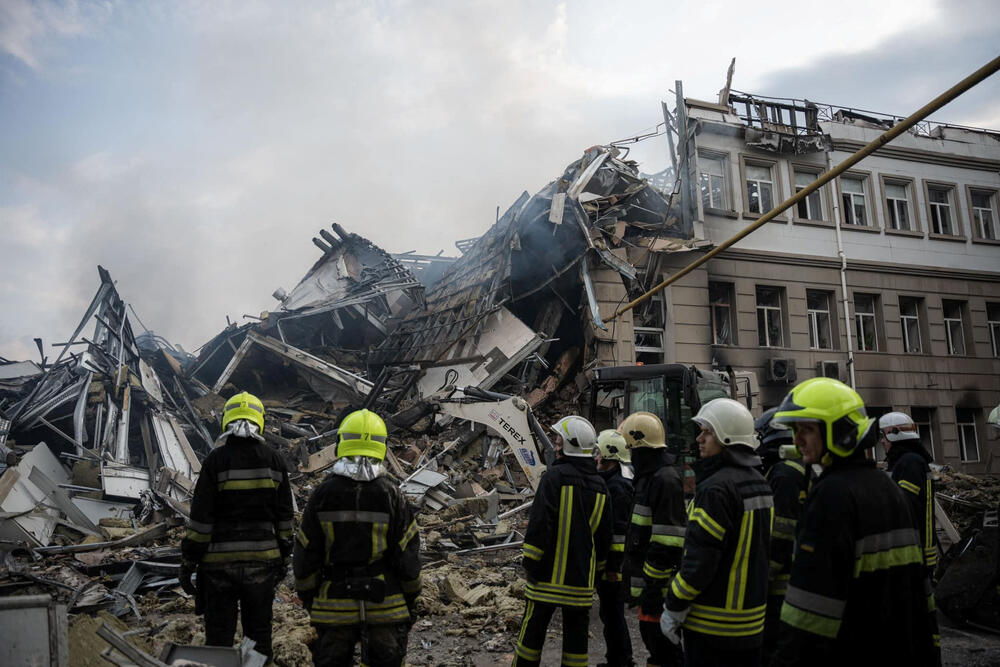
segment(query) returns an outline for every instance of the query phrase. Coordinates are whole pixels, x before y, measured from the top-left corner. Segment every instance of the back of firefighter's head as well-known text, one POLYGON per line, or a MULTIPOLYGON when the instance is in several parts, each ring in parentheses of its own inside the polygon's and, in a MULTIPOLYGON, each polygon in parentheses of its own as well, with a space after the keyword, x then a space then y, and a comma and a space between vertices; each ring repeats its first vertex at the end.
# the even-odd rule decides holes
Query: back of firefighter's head
MULTIPOLYGON (((596 430, 588 420, 580 416, 572 415, 561 419, 550 427, 561 440, 561 450, 563 455, 573 457, 591 457, 597 440, 596 430)), ((555 449, 559 449, 558 443, 555 449)))
POLYGON ((885 440, 890 447, 895 444, 907 441, 919 441, 920 437, 918 428, 910 416, 900 412, 890 412, 879 418, 878 426, 880 433, 880 437, 885 440))
POLYGON ((263 432, 265 411, 263 404, 256 396, 244 391, 233 396, 226 401, 222 422, 222 429, 224 433, 230 425, 238 420, 246 420, 255 425, 258 433, 263 432))
POLYGON ((380 460, 384 460, 386 453, 387 430, 386 425, 382 418, 373 412, 363 409, 348 414, 340 423, 338 430, 339 442, 337 452, 338 457, 342 457, 362 455, 380 460))
POLYGON ((855 454, 861 443, 874 444, 874 438, 864 439, 876 421, 867 417, 863 400, 852 388, 833 378, 819 377, 807 380, 796 386, 785 398, 775 413, 772 423, 792 428, 796 433, 795 443, 801 452, 806 463, 821 462, 826 466, 833 460, 828 457, 848 458, 855 454), (814 425, 818 432, 816 445, 821 448, 818 458, 803 450, 805 446, 812 447, 814 443, 806 442, 803 432, 811 430, 814 425))
POLYGON ((661 448, 666 447, 664 427, 660 419, 653 413, 641 411, 630 414, 618 428, 625 438, 627 444, 630 449, 639 448, 661 448))
POLYGON ((597 447, 602 460, 613 461, 617 461, 626 463, 630 462, 630 457, 625 438, 620 432, 614 429, 605 429, 598 435, 597 442, 597 447))

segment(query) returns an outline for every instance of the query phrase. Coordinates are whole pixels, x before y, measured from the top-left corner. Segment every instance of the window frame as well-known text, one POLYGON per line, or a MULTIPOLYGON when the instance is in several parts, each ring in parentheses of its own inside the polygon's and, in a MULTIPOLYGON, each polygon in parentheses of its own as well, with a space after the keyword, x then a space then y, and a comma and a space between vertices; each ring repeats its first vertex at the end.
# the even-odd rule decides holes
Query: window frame
MULTIPOLYGON (((740 176, 741 198, 743 206, 742 215, 746 218, 758 218, 765 214, 778 203, 783 201, 782 191, 777 160, 759 157, 755 155, 749 155, 741 153, 739 157, 740 161, 740 176), (747 170, 748 166, 762 167, 770 170, 772 188, 771 197, 771 207, 758 213, 751 211, 749 194, 747 186, 748 181, 747 170)), ((776 218, 771 221, 782 222, 776 218)))
POLYGON ((923 333, 926 321, 926 317, 923 313, 924 309, 923 297, 904 295, 899 295, 897 303, 899 312, 901 331, 901 338, 903 345, 903 354, 925 354, 924 343, 925 335, 923 333), (913 319, 916 321, 916 331, 918 339, 918 345, 916 350, 911 350, 908 344, 909 338, 906 320, 913 319), (914 305, 915 315, 904 315, 903 310, 904 301, 914 305))
POLYGON ((854 315, 854 321, 856 345, 856 350, 860 352, 881 352, 879 344, 879 325, 880 295, 866 292, 854 292, 852 296, 852 308, 854 315), (870 317, 874 334, 874 348, 862 347, 862 341, 865 339, 861 336, 863 317, 870 317), (860 313, 857 308, 859 297, 870 297, 872 300, 872 313, 860 311, 860 313))
MULTIPOLYGON (((840 228, 868 232, 881 232, 878 217, 874 204, 875 200, 875 193, 872 189, 873 185, 872 175, 871 171, 852 170, 845 172, 837 177, 837 196, 840 203, 840 228), (847 208, 844 204, 844 189, 843 182, 844 178, 860 180, 862 193, 865 201, 865 210, 868 215, 868 223, 863 225, 857 225, 851 222, 847 222, 847 208)), ((854 217, 854 207, 852 198, 851 216, 854 217)), ((857 193, 849 192, 852 197, 857 193)))
POLYGON ((956 183, 936 180, 924 179, 923 184, 927 222, 927 231, 930 238, 958 240, 966 240, 958 197, 958 188, 956 183), (931 190, 942 189, 949 192, 949 207, 952 218, 951 224, 953 233, 944 234, 934 231, 934 212, 936 203, 931 201, 931 190))
MULTIPOLYGON (((818 195, 820 200, 819 207, 820 218, 816 219, 803 218, 798 215, 798 205, 789 209, 793 223, 831 226, 833 223, 829 199, 829 185, 823 185, 813 193, 818 195)), ((824 166, 802 162, 790 162, 788 164, 788 174, 791 196, 798 192, 796 182, 796 172, 809 173, 814 179, 826 171, 824 166)))
POLYGON ((936 423, 936 408, 932 406, 910 406, 909 413, 915 424, 921 437, 921 442, 929 445, 929 452, 932 458, 932 462, 937 460, 936 449, 937 438, 935 437, 936 423), (926 420, 922 419, 924 415, 918 415, 917 410, 926 411, 926 420), (927 436, 925 443, 924 435, 925 431, 927 436))
POLYGON ((836 302, 834 293, 827 290, 806 289, 806 311, 809 341, 809 350, 831 350, 836 349, 835 342, 835 333, 833 322, 836 315, 836 302), (814 313, 820 313, 825 312, 827 316, 826 327, 830 345, 829 347, 823 347, 814 344, 814 332, 818 332, 818 318, 814 317, 814 313), (826 310, 816 309, 811 309, 809 305, 810 294, 816 294, 820 295, 826 299, 826 310))
POLYGON ((985 305, 987 327, 990 335, 991 351, 993 357, 1000 357, 1000 302, 991 302, 987 301, 985 305), (995 308, 994 313, 997 319, 991 319, 991 307, 995 308))
POLYGON ((769 348, 785 348, 786 333, 784 319, 787 309, 785 305, 785 290, 783 286, 757 284, 755 288, 755 313, 757 320, 757 329, 758 347, 769 348), (768 330, 769 316, 773 311, 777 312, 780 340, 777 345, 772 344, 768 330), (760 290, 773 290, 777 298, 777 306, 761 306, 760 290), (762 333, 760 325, 761 312, 762 308, 764 312, 764 321, 765 327, 762 333), (765 343, 761 344, 761 336, 764 332, 765 343))
POLYGON ((916 196, 916 182, 913 178, 891 174, 879 174, 879 181, 883 214, 885 222, 884 229, 887 234, 922 237, 924 236, 924 230, 918 213, 919 209, 916 196), (907 230, 896 229, 891 226, 893 207, 889 204, 888 185, 895 185, 904 186, 906 193, 911 229, 907 230))
POLYGON ((734 346, 738 344, 737 339, 737 317, 735 305, 736 295, 735 283, 717 280, 710 280, 708 285, 710 324, 712 336, 712 345, 721 345, 734 346), (728 310, 728 316, 730 327, 730 342, 719 342, 716 337, 716 308, 724 308, 728 310), (712 299, 712 285, 722 286, 725 290, 729 300, 729 304, 721 303, 716 304, 712 299))
POLYGON ((942 320, 944 325, 945 333, 946 352, 948 356, 970 356, 969 351, 969 342, 967 338, 965 323, 967 319, 967 302, 955 299, 942 299, 942 320), (955 352, 954 339, 950 323, 958 321, 959 329, 959 339, 963 348, 961 352, 955 352), (958 310, 958 317, 949 317, 947 312, 950 304, 953 304, 958 310))
POLYGON ((698 148, 697 154, 698 166, 699 206, 701 208, 703 221, 707 211, 731 216, 735 214, 735 206, 732 185, 731 154, 729 152, 698 148), (701 161, 702 159, 717 160, 722 161, 723 173, 723 194, 729 204, 728 208, 705 207, 700 191, 701 185, 702 170, 701 161))
POLYGON ((1000 192, 995 188, 970 185, 966 184, 965 188, 970 220, 970 226, 972 234, 972 240, 977 243, 994 244, 1000 245, 1000 202, 1000 192), (990 239, 983 236, 976 218, 976 211, 982 207, 974 207, 973 195, 977 193, 986 194, 990 200, 994 238, 990 239))
POLYGON ((980 462, 980 452, 976 422, 976 408, 961 408, 956 406, 955 411, 955 419, 956 429, 959 445, 959 452, 962 463, 976 463, 980 462), (975 447, 976 459, 967 458, 967 451, 966 432, 964 427, 971 426, 973 441, 975 447), (960 412, 967 411, 972 420, 962 422, 960 412))

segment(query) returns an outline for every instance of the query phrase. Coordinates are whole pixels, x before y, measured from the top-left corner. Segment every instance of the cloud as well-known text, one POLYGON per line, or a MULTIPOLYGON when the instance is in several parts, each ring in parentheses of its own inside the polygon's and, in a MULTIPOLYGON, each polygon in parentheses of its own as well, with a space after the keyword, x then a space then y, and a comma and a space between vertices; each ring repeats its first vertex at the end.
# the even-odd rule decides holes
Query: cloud
POLYGON ((0 5, 0 52, 6 53, 30 68, 37 70, 43 67, 45 59, 51 54, 51 50, 61 38, 84 34, 94 29, 107 18, 112 3, 79 2, 72 0, 65 2, 56 2, 49 0, 4 0, 0 5))

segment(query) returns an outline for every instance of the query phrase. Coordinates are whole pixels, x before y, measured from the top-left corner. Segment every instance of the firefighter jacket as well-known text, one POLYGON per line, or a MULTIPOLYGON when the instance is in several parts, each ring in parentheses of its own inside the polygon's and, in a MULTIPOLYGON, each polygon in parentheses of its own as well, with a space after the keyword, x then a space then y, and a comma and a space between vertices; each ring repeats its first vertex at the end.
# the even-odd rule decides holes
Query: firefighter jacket
MULTIPOLYGON (((685 631, 711 636, 720 649, 736 650, 753 648, 762 644, 768 587, 770 532, 773 516, 773 500, 771 490, 763 476, 756 469, 738 462, 728 447, 721 454, 695 461, 696 487, 695 496, 690 506, 682 563, 677 574, 672 580, 666 600, 666 608, 673 611, 690 609, 683 625, 685 631)), ((738 460, 759 461, 756 457, 745 456, 738 460)))
POLYGON ((941 664, 933 599, 923 563, 918 531, 912 526, 904 492, 868 460, 859 447, 854 457, 835 460, 812 485, 800 520, 790 582, 782 608, 780 634, 772 665, 906 665, 910 667, 941 664))
POLYGON ((525 594, 527 600, 561 606, 588 607, 592 604, 596 576, 605 568, 611 542, 612 526, 610 502, 606 485, 596 470, 596 462, 590 458, 562 456, 555 461, 541 478, 531 509, 523 545, 523 564, 527 578, 525 594))
POLYGON ((897 483, 902 490, 910 505, 915 527, 919 530, 921 547, 927 568, 933 572, 937 565, 938 557, 935 541, 934 516, 934 497, 932 475, 929 465, 932 458, 918 441, 902 441, 894 443, 887 454, 888 468, 893 481, 897 483))
POLYGON ((684 506, 683 484, 675 457, 664 449, 636 448, 632 450, 632 462, 635 472, 635 493, 626 546, 626 574, 629 578, 629 599, 631 603, 638 602, 641 596, 650 608, 642 610, 651 615, 658 615, 662 608, 662 601, 671 577, 680 563, 684 540, 686 520, 684 506))
POLYGON ((181 545, 184 559, 210 567, 221 567, 237 562, 245 563, 276 562, 291 555, 293 528, 293 504, 286 466, 277 453, 269 445, 256 439, 230 436, 224 444, 213 449, 204 461, 195 487, 186 534, 181 545))
POLYGON ((770 578, 769 595, 784 597, 789 580, 797 526, 808 489, 811 471, 801 461, 783 460, 776 463, 768 472, 766 478, 773 494, 774 510, 774 520, 771 532, 770 555, 770 578))
POLYGON ((620 463, 609 470, 599 472, 607 486, 611 503, 612 517, 612 540, 605 570, 604 578, 608 580, 617 580, 621 576, 625 554, 625 543, 631 515, 634 490, 632 481, 624 477, 620 463))
POLYGON ((409 622, 410 612, 421 589, 418 528, 406 499, 394 483, 385 477, 362 481, 332 473, 312 494, 304 511, 295 543, 293 562, 296 590, 311 613, 311 622, 318 627, 346 626, 364 624, 380 625, 409 622))

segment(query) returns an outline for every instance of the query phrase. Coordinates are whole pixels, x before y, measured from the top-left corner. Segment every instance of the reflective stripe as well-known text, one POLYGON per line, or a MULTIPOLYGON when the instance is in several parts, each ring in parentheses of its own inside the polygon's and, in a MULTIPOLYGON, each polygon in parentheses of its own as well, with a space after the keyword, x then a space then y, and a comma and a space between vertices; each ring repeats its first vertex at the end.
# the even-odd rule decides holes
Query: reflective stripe
POLYGON ((785 460, 784 464, 794 469, 800 473, 804 475, 806 471, 805 470, 804 466, 794 461, 789 460, 785 460))
POLYGON ((612 543, 615 544, 624 544, 626 539, 626 535, 613 535, 612 538, 612 543))
POLYGON ((855 542, 855 557, 859 558, 862 554, 883 551, 892 548, 919 544, 919 535, 915 528, 901 528, 885 532, 867 536, 855 542))
MULTIPOLYGON (((366 439, 362 434, 346 432, 340 432, 339 434, 341 441, 354 440, 361 440, 366 439)), ((386 436, 377 435, 369 435, 367 439, 384 444, 388 440, 386 436)))
POLYGON ((666 535, 677 536, 682 538, 686 535, 686 530, 685 526, 679 526, 667 524, 652 524, 652 535, 666 535))
POLYGON ((390 515, 384 512, 362 511, 344 510, 342 511, 325 511, 317 513, 318 517, 321 522, 329 522, 333 523, 340 522, 382 523, 390 523, 390 515))
POLYGON ((686 629, 706 634, 727 637, 738 637, 754 635, 763 632, 766 604, 746 609, 730 608, 723 608, 693 603, 690 607, 690 611, 682 626, 686 629))
POLYGON ((690 521, 698 524, 715 539, 722 541, 726 531, 720 524, 710 517, 704 509, 700 508, 694 508, 690 517, 690 521))
POLYGON ((407 528, 400 540, 398 544, 400 551, 405 551, 409 543, 414 537, 418 535, 418 527, 414 519, 407 528))
POLYGON ((562 585, 542 582, 525 584, 525 595, 526 599, 550 604, 583 607, 590 607, 593 602, 593 588, 562 585))
POLYGON ((524 645, 524 637, 534 615, 535 609, 535 603, 530 600, 526 600, 525 611, 517 641, 515 648, 515 656, 514 665, 518 664, 518 658, 529 661, 538 662, 541 656, 541 647, 537 649, 533 649, 524 645))
POLYGON ((624 543, 613 543, 610 547, 610 552, 619 552, 624 553, 625 547, 624 543))
POLYGON ((248 551, 269 550, 277 547, 277 541, 273 540, 251 541, 239 541, 213 542, 207 550, 211 553, 216 553, 236 551, 248 551))
POLYGON ((744 512, 749 512, 755 510, 773 507, 773 497, 770 495, 761 495, 743 499, 744 512))
POLYGON ((920 488, 916 485, 912 483, 907 480, 902 479, 898 481, 898 485, 905 490, 915 495, 920 495, 920 488))
POLYGON ((295 578, 295 588, 298 590, 308 591, 317 587, 319 583, 319 572, 315 572, 303 578, 295 578))
POLYGON ((304 548, 308 547, 309 543, 309 540, 303 529, 301 527, 297 532, 297 539, 300 545, 304 548))
POLYGON ((217 479, 220 482, 231 480, 270 479, 274 479, 281 480, 281 473, 270 468, 259 468, 257 469, 232 469, 219 472, 217 479))
POLYGON ((633 512, 631 516, 631 523, 642 526, 652 526, 652 510, 649 506, 639 505, 637 504, 633 506, 633 512))
POLYGON ((523 556, 527 557, 533 560, 541 560, 544 554, 544 551, 538 547, 525 542, 522 547, 523 556))
POLYGON ((189 519, 187 522, 187 526, 188 530, 192 530, 200 533, 207 534, 212 532, 214 524, 210 523, 202 523, 189 519))
POLYGON ((737 609, 741 607, 745 596, 750 546, 755 516, 754 511, 746 511, 742 516, 739 536, 734 555, 734 559, 730 571, 727 589, 728 608, 737 609))
POLYGON ((792 604, 801 609, 837 619, 842 618, 846 601, 821 595, 792 586, 788 586, 786 597, 786 604, 792 604))
POLYGON ((206 554, 203 558, 203 562, 225 562, 248 561, 264 561, 277 560, 281 558, 280 552, 277 548, 261 551, 230 551, 211 553, 206 554))
POLYGON ((564 651, 562 654, 562 665, 566 667, 587 667, 588 663, 588 654, 580 654, 568 653, 564 651))
POLYGON ((254 479, 250 480, 238 480, 222 482, 218 484, 219 490, 230 491, 264 489, 277 489, 279 484, 272 479, 254 479))
POLYGON ((890 569, 911 564, 924 564, 924 558, 918 546, 914 544, 861 555, 855 562, 853 577, 857 578, 862 572, 871 572, 890 569))
POLYGON ((679 572, 671 581, 670 590, 675 597, 686 600, 693 600, 700 592, 700 591, 690 586, 683 578, 679 572))
POLYGON ((574 488, 573 486, 565 486, 560 488, 560 501, 556 532, 556 544, 553 573, 551 582, 555 584, 562 584, 565 580, 566 575, 571 528, 574 488))
POLYGON ((925 514, 924 536, 925 536, 923 547, 925 563, 930 568, 936 567, 938 561, 937 550, 934 544, 934 527, 933 492, 932 479, 929 472, 926 481, 925 514))
POLYGON ((673 568, 659 569, 652 566, 646 561, 643 565, 643 574, 654 579, 664 579, 670 576, 673 571, 673 568))
POLYGON ((595 533, 599 525, 600 521, 607 498, 608 497, 604 494, 599 493, 595 495, 595 503, 589 521, 590 530, 592 535, 595 533))
POLYGON ((665 546, 672 547, 683 548, 684 544, 684 538, 670 535, 659 535, 653 534, 650 539, 650 543, 660 544, 665 546))
MULTIPOLYGON (((780 617, 781 621, 800 630, 832 639, 836 638, 842 622, 839 618, 835 619, 809 612, 791 605, 786 595, 786 600, 782 607, 780 617)), ((793 587, 789 587, 790 594, 793 587)))
POLYGON ((186 533, 185 539, 195 542, 202 543, 206 543, 210 542, 212 538, 212 534, 206 534, 200 533, 189 528, 186 533))
POLYGON ((372 524, 371 530, 372 540, 372 550, 370 560, 373 561, 379 559, 386 549, 388 527, 388 523, 379 523, 377 522, 372 524))

